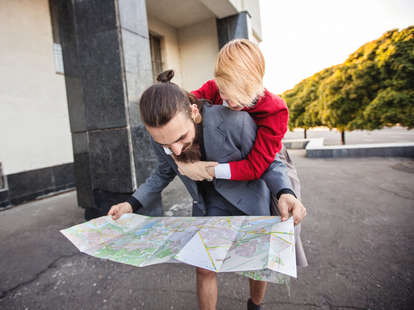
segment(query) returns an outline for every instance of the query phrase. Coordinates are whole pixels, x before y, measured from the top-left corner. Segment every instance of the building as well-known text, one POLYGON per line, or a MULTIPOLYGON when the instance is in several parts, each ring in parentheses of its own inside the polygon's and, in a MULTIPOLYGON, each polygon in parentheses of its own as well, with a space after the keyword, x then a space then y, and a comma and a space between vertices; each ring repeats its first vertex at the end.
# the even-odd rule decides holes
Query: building
POLYGON ((0 2, 1 43, 0 66, 0 135, 1 139, 0 158, 3 176, 0 185, 0 207, 19 203, 76 186, 79 205, 89 211, 90 217, 103 212, 110 204, 122 200, 136 189, 151 172, 155 164, 154 156, 150 150, 148 136, 139 118, 138 99, 143 90, 151 84, 158 73, 166 69, 175 69, 175 82, 188 90, 197 88, 213 76, 214 63, 220 47, 233 38, 248 38, 255 42, 261 42, 259 0, 28 0, 0 2))

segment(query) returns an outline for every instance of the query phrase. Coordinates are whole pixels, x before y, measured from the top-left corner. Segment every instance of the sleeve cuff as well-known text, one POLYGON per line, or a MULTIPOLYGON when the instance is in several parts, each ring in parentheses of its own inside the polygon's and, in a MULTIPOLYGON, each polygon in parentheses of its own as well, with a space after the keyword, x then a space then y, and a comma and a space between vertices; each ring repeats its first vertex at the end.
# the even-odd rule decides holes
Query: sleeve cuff
POLYGON ((292 194, 296 199, 297 197, 294 192, 295 191, 290 190, 292 189, 285 188, 283 189, 282 189, 278 192, 276 197, 277 197, 278 200, 282 194, 292 194))
POLYGON ((131 196, 128 200, 127 202, 132 206, 133 212, 133 213, 137 213, 138 210, 144 207, 142 205, 135 197, 131 196))
POLYGON ((227 163, 223 164, 218 164, 218 165, 214 167, 215 173, 215 178, 220 179, 231 179, 231 174, 230 165, 227 163))

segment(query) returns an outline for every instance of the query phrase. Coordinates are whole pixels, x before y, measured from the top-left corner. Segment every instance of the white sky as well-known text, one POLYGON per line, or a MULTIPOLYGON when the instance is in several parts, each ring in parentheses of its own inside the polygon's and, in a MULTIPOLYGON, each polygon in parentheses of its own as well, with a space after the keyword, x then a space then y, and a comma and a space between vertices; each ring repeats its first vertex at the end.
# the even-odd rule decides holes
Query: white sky
POLYGON ((349 55, 366 42, 379 38, 384 32, 396 28, 401 29, 414 24, 414 0, 282 0, 259 0, 261 12, 263 42, 259 45, 266 59, 265 87, 277 94, 291 88, 305 78, 327 67, 344 62, 349 55))

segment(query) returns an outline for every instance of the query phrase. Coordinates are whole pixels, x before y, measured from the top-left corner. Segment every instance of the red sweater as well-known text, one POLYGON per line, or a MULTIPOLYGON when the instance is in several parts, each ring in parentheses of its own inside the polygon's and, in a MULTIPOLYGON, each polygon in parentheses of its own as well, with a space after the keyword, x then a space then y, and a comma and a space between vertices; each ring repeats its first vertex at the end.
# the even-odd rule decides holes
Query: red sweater
MULTIPOLYGON (((287 131, 288 115, 288 109, 284 101, 279 97, 266 90, 264 96, 260 97, 256 104, 252 107, 243 109, 249 113, 258 126, 256 138, 254 145, 246 159, 238 161, 230 162, 231 180, 254 180, 260 178, 274 160, 276 155, 282 149, 282 139, 287 131)), ((214 80, 208 80, 200 89, 191 92, 199 99, 203 98, 209 100, 214 104, 222 104, 223 100, 220 96, 218 88, 214 80)))

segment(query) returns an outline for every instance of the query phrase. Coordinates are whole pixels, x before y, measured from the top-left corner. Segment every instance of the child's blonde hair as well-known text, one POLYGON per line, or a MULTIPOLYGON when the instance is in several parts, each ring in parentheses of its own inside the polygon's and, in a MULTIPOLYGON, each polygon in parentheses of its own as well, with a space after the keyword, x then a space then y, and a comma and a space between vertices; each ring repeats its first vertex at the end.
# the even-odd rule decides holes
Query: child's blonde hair
POLYGON ((246 39, 236 39, 227 43, 220 51, 216 62, 214 75, 216 83, 221 93, 229 97, 237 104, 243 107, 248 107, 252 105, 256 99, 264 93, 263 79, 265 71, 265 63, 263 55, 257 45, 246 39))

